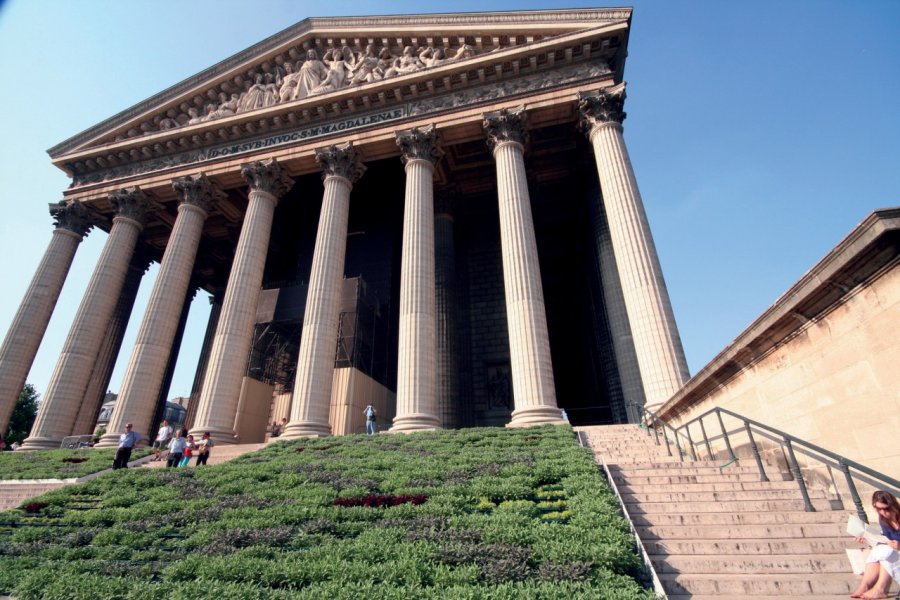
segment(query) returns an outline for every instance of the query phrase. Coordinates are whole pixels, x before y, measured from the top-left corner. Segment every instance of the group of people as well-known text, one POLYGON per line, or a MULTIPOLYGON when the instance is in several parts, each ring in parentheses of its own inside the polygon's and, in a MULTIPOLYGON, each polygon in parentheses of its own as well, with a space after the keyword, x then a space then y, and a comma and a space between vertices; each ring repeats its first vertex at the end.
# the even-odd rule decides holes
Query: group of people
POLYGON ((280 425, 277 420, 272 422, 270 438, 278 437, 284 432, 288 422, 287 418, 283 418, 280 425))
MULTIPOLYGON (((439 47, 429 46, 416 49, 407 45, 399 56, 394 56, 386 46, 377 52, 371 43, 363 51, 355 52, 348 46, 328 49, 320 60, 317 50, 308 49, 305 60, 294 63, 286 61, 271 72, 253 74, 252 83, 241 93, 219 93, 216 103, 215 91, 211 93, 212 103, 206 104, 204 112, 194 107, 189 108, 187 126, 226 117, 239 113, 272 106, 338 90, 349 86, 375 82, 475 56, 474 46, 465 44, 451 52, 439 47)), ((145 133, 151 133, 156 128, 160 130, 172 129, 181 125, 171 115, 158 117, 153 123, 146 123, 145 133)))
MULTIPOLYGON (((872 548, 866 560, 866 567, 858 587, 850 597, 867 600, 887 598, 892 580, 900 583, 900 503, 895 496, 886 491, 876 491, 872 498, 872 505, 878 515, 878 521, 887 543, 879 543, 872 548)), ((864 543, 864 538, 857 538, 859 543, 864 543)))
MULTIPOLYGON (((151 461, 159 461, 165 459, 167 468, 188 466, 191 459, 196 456, 196 466, 206 464, 214 444, 209 432, 204 432, 200 440, 195 442, 194 436, 188 434, 186 429, 174 430, 165 419, 161 424, 156 437, 151 445, 154 457, 151 461), (163 457, 164 449, 168 453, 163 457)), ((133 448, 142 439, 141 435, 133 430, 133 423, 128 423, 125 427, 125 432, 120 435, 118 447, 113 464, 113 469, 127 468, 133 448)))

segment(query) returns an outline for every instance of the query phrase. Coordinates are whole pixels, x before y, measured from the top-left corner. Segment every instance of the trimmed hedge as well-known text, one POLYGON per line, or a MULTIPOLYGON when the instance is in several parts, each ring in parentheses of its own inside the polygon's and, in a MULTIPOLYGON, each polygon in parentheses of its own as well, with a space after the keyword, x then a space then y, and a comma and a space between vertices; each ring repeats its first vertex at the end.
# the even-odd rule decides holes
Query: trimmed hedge
MULTIPOLYGON (((86 449, 70 449, 6 452, 0 452, 0 480, 45 479, 60 479, 77 478, 111 468, 116 449, 86 449)), ((131 460, 138 459, 151 453, 148 449, 137 449, 132 454, 131 460)))
POLYGON ((549 426, 524 430, 482 428, 388 436, 354 436, 277 443, 233 461, 212 467, 160 470, 123 470, 45 494, 29 503, 43 506, 30 514, 21 509, 0 513, 0 594, 12 594, 20 600, 44 598, 90 599, 138 598, 142 600, 198 597, 336 599, 480 598, 491 599, 597 598, 650 599, 654 596, 634 580, 641 567, 626 523, 590 452, 577 447, 570 428, 549 426))

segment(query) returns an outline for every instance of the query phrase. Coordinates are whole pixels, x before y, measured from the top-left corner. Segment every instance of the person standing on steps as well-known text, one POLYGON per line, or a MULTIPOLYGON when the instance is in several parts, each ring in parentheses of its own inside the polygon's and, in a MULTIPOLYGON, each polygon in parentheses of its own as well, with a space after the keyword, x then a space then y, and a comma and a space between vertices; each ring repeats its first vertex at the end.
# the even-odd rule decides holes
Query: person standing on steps
POLYGON ((125 432, 120 435, 118 447, 113 463, 112 469, 127 468, 127 463, 129 462, 132 450, 135 444, 141 439, 141 435, 133 431, 133 426, 130 422, 125 425, 125 432))
POLYGON ((366 417, 366 431, 367 435, 374 435, 376 432, 376 423, 377 413, 373 406, 370 404, 366 406, 363 412, 366 417))
POLYGON ((210 437, 210 432, 204 432, 201 439, 197 445, 197 459, 196 466, 205 465, 209 457, 210 451, 213 446, 213 441, 210 437))
MULTIPOLYGON (((872 498, 872 504, 878 514, 878 520, 882 530, 882 534, 888 539, 887 543, 880 543, 873 547, 866 560, 866 568, 859 586, 850 597, 871 600, 887 598, 892 579, 900 584, 900 504, 893 495, 885 491, 876 491, 872 498)), ((859 537, 858 542, 863 543, 864 539, 859 537)))
POLYGON ((173 434, 173 430, 167 420, 163 420, 153 443, 152 448, 154 455, 153 461, 162 460, 162 450, 167 447, 170 440, 173 434))
POLYGON ((182 435, 181 429, 175 432, 175 436, 169 441, 168 447, 167 468, 177 467, 183 458, 185 450, 187 444, 187 440, 182 435))

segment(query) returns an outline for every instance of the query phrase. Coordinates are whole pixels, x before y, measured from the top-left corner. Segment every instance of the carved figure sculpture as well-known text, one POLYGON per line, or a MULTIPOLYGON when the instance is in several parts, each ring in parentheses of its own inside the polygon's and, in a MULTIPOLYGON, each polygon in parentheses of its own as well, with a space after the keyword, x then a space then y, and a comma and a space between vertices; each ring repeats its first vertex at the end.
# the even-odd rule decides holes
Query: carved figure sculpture
POLYGON ((385 78, 406 74, 418 71, 426 67, 416 54, 411 46, 406 46, 403 51, 403 55, 395 59, 392 66, 385 74, 385 78))
POLYGON ((213 116, 214 119, 223 118, 236 114, 238 108, 239 94, 232 94, 230 100, 225 92, 219 94, 220 101, 221 101, 213 116))
POLYGON ((419 57, 423 64, 428 68, 439 66, 447 61, 443 48, 439 47, 426 47, 419 53, 419 57))
POLYGON ((279 99, 282 103, 294 100, 298 90, 301 74, 300 70, 295 70, 293 64, 289 61, 284 63, 283 67, 285 71, 279 90, 279 99))
POLYGON ((263 87, 263 107, 267 107, 275 105, 279 100, 279 91, 276 84, 275 85, 274 76, 270 73, 266 73, 264 79, 265 83, 263 87))
POLYGON ((383 72, 378 72, 379 59, 374 52, 374 46, 370 44, 366 47, 365 51, 358 56, 355 64, 351 71, 350 83, 356 85, 380 80, 383 76, 383 72))
POLYGON ((188 110, 189 119, 186 125, 192 125, 200 123, 203 121, 203 117, 199 113, 198 109, 191 106, 188 110))
POLYGON ((328 69, 322 61, 318 59, 318 56, 315 50, 310 49, 307 53, 307 59, 301 67, 299 80, 293 100, 301 99, 310 95, 311 91, 319 86, 328 75, 328 69))
POLYGON ((266 92, 264 81, 264 76, 258 73, 255 78, 255 82, 248 91, 243 94, 239 103, 239 112, 254 110, 264 107, 264 99, 266 92))
POLYGON ((334 48, 327 53, 324 60, 328 65, 328 73, 324 80, 315 88, 311 91, 311 95, 326 93, 340 89, 347 85, 348 74, 353 60, 353 55, 348 46, 344 46, 341 50, 334 48))

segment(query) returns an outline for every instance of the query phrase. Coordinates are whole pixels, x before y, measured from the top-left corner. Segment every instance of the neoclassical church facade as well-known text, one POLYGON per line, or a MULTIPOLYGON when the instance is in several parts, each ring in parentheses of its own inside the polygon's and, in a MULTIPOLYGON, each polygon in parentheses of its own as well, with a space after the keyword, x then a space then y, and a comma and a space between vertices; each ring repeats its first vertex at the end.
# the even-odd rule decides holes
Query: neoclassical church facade
POLYGON ((200 289, 210 294, 212 308, 188 410, 188 427, 226 443, 261 440, 268 422, 287 419, 286 438, 359 432, 364 405, 377 405, 384 429, 397 432, 477 425, 523 426, 560 422, 593 423, 634 421, 633 405, 660 406, 687 381, 687 368, 660 266, 623 136, 626 60, 631 9, 595 9, 307 19, 63 142, 48 152, 73 183, 49 209, 56 225, 48 247, 0 350, 0 431, 5 427, 34 358, 79 243, 93 228, 109 233, 24 449, 55 448, 65 436, 90 433, 120 352, 130 358, 102 446, 114 445, 127 422, 147 433, 161 416, 191 301, 200 289), (151 261, 161 263, 145 313, 131 315, 138 284, 151 261), (141 319, 135 347, 121 347, 128 318, 141 319))

